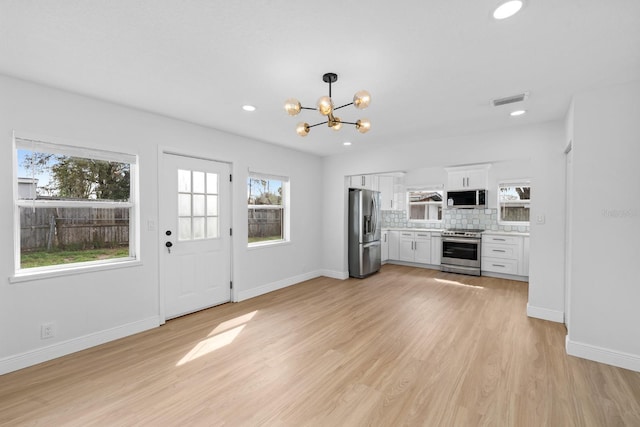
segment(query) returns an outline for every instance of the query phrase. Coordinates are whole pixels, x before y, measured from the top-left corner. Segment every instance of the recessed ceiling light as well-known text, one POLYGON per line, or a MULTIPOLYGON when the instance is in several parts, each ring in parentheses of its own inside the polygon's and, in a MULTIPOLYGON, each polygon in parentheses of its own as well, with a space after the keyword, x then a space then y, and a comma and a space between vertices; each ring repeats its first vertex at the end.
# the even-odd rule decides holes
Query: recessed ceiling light
POLYGON ((349 146, 353 144, 352 143, 348 141, 347 141, 343 142, 344 147, 345 146, 349 146))
POLYGON ((245 111, 252 112, 256 110, 256 107, 252 105, 243 105, 242 108, 245 111))
POLYGON ((520 116, 525 114, 526 112, 526 110, 517 110, 512 112, 511 111, 510 115, 515 117, 516 116, 520 116))
POLYGON ((516 14, 523 6, 523 0, 508 0, 500 3, 496 8, 493 13, 493 17, 498 20, 506 19, 516 14))

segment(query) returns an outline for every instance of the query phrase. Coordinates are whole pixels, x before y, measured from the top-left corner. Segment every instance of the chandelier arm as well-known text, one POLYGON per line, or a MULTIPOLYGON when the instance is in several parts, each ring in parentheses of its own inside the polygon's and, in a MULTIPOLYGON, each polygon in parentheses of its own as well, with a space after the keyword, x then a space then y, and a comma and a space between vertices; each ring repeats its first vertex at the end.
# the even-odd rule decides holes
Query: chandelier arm
POLYGON ((317 108, 305 107, 302 106, 299 108, 307 110, 312 110, 317 111, 317 108))
POLYGON ((309 125, 309 129, 310 128, 321 125, 329 123, 327 122, 329 121, 325 121, 323 122, 311 125, 309 125))
POLYGON ((357 125, 357 123, 353 122, 349 122, 343 121, 340 123, 344 124, 357 125))
POLYGON ((338 107, 334 107, 333 110, 337 110, 354 104, 352 101, 351 103, 345 104, 338 107))

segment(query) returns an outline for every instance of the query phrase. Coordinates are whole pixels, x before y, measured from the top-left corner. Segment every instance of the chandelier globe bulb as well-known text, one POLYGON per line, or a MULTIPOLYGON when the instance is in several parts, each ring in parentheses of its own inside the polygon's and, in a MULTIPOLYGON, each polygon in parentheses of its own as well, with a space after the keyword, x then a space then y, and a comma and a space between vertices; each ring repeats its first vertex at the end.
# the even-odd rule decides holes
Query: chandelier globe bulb
POLYGON ((310 130, 310 128, 309 124, 304 122, 301 122, 297 124, 296 131, 299 136, 304 137, 308 135, 310 130))
POLYGON ((333 110, 333 103, 330 97, 328 96, 324 96, 320 98, 319 97, 317 104, 318 111, 323 115, 326 116, 330 114, 333 110))
POLYGON ((361 119, 356 122, 356 128, 359 132, 363 134, 369 131, 371 127, 371 122, 367 119, 361 119))
POLYGON ((365 90, 361 90, 357 92, 356 92, 353 98, 353 102, 355 107, 359 109, 364 109, 368 107, 371 101, 371 96, 369 92, 365 90))
POLYGON ((285 101, 284 107, 286 111, 290 116, 294 116, 300 113, 301 109, 301 104, 297 99, 293 98, 290 98, 285 101))

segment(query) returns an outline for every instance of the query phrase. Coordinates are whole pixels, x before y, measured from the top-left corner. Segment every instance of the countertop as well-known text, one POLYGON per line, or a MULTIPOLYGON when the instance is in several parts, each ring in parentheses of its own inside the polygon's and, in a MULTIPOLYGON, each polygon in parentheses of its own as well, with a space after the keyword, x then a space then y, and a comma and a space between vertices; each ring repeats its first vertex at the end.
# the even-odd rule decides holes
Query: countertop
MULTIPOLYGON (((441 233, 445 229, 437 228, 409 228, 387 227, 383 227, 382 230, 394 231, 417 232, 430 232, 441 233)), ((483 234, 494 235, 517 236, 528 236, 531 234, 527 232, 504 231, 496 230, 487 230, 483 232, 483 234)))

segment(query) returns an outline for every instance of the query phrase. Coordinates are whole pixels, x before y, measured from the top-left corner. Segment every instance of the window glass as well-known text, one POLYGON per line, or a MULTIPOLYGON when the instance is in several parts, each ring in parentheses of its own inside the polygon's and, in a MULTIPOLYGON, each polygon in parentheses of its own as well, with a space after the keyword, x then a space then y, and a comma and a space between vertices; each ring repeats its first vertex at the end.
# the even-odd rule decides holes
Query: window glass
POLYGON ((16 208, 16 226, 19 230, 16 257, 16 271, 23 273, 36 266, 39 270, 62 269, 68 264, 87 262, 100 263, 119 258, 135 258, 134 225, 133 218, 132 173, 135 173, 135 156, 66 146, 43 142, 16 138, 17 169, 14 177, 17 181, 16 208))
POLYGON ((179 225, 178 240, 185 241, 219 237, 218 216, 218 176, 214 173, 207 173, 200 171, 178 170, 178 209, 179 225))
POLYGON ((288 182, 287 178, 263 176, 249 176, 247 183, 248 205, 248 241, 249 245, 267 242, 275 242, 287 240, 286 202, 286 194, 288 186, 288 182))
POLYGON ((504 222, 524 224, 528 224, 530 220, 530 204, 531 188, 528 183, 523 183, 519 184, 500 184, 498 191, 498 200, 499 222, 504 222))
POLYGON ((442 221, 443 201, 443 191, 439 190, 419 189, 407 191, 408 209, 408 216, 410 221, 442 221))

